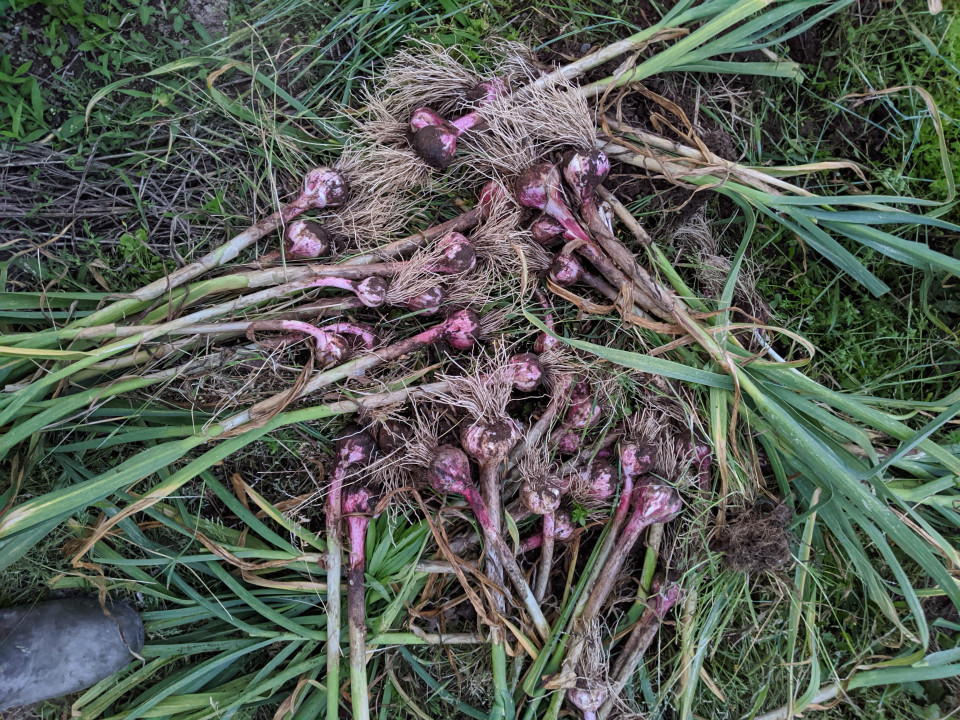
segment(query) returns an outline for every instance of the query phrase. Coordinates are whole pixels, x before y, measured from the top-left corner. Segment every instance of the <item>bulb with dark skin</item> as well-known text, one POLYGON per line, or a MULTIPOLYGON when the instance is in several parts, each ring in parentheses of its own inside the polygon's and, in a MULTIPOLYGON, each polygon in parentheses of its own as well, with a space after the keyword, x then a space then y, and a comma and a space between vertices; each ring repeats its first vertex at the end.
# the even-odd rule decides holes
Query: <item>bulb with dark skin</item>
POLYGON ((590 465, 586 472, 586 495, 592 502, 605 504, 615 495, 617 486, 617 470, 608 460, 596 459, 590 465))
POLYGON ((482 468, 494 467, 504 460, 519 438, 521 430, 518 423, 511 418, 507 417, 488 423, 478 423, 464 429, 461 434, 461 443, 464 450, 478 462, 482 468))
POLYGON ((558 285, 562 287, 569 287, 577 283, 581 278, 583 270, 581 263, 576 258, 571 255, 561 253, 556 256, 550 268, 549 273, 550 279, 558 285))
POLYGON ((531 353, 521 353, 512 356, 509 361, 509 368, 514 388, 523 392, 530 392, 536 389, 542 381, 543 375, 543 368, 538 355, 531 353))
POLYGON ((320 224, 314 221, 294 221, 286 226, 284 233, 284 249, 287 256, 295 258, 315 258, 327 255, 331 247, 331 242, 329 234, 320 224))
POLYGON ((317 209, 340 205, 349 198, 349 186, 343 177, 337 172, 329 168, 319 167, 305 173, 302 191, 294 203, 304 209, 317 209))
POLYGON ((380 307, 386 300, 386 295, 390 285, 384 278, 377 276, 372 276, 359 281, 337 277, 320 277, 305 283, 303 287, 329 287, 347 290, 355 294, 362 304, 368 307, 380 307))
POLYGON ((405 304, 407 308, 425 315, 432 315, 439 311, 446 296, 446 292, 442 287, 438 285, 423 292, 407 300, 405 304))
POLYGON ((378 448, 385 454, 390 454, 405 447, 412 439, 412 428, 408 425, 392 418, 388 418, 380 423, 375 435, 378 448))
POLYGON ((574 192, 580 204, 581 215, 586 220, 589 230, 596 234, 610 234, 609 228, 601 212, 596 199, 596 191, 610 173, 610 161, 601 150, 592 150, 584 153, 571 153, 565 160, 563 173, 568 185, 574 192))
POLYGON ((531 513, 542 515, 542 549, 534 595, 537 601, 541 602, 545 596, 553 561, 555 533, 555 513, 559 509, 561 498, 560 479, 554 476, 538 476, 523 479, 520 490, 521 500, 531 513))
POLYGON ((438 241, 437 246, 443 253, 442 257, 435 262, 427 266, 427 271, 439 274, 456 274, 468 272, 476 266, 476 254, 473 244, 459 232, 451 232, 438 241))
POLYGON ((252 337, 255 332, 267 330, 286 330, 293 334, 285 339, 298 340, 306 335, 314 340, 318 362, 324 367, 338 364, 346 359, 350 352, 350 345, 345 336, 351 335, 357 337, 366 349, 372 349, 377 341, 375 333, 367 326, 351 323, 339 323, 319 328, 303 321, 266 321, 251 324, 248 330, 248 337, 252 337))
MULTIPOLYGON (((448 121, 429 108, 422 107, 415 110, 411 117, 409 129, 412 147, 417 155, 431 167, 442 170, 447 168, 452 162, 456 152, 458 138, 467 131, 481 128, 483 121, 478 111, 474 111, 452 121, 448 121)), ((481 83, 471 94, 473 99, 481 106, 486 105, 507 92, 510 88, 501 80, 498 79, 481 83)))
POLYGON ((564 227, 555 219, 542 213, 531 225, 529 229, 532 239, 536 242, 541 245, 547 246, 560 239, 564 232, 564 227))

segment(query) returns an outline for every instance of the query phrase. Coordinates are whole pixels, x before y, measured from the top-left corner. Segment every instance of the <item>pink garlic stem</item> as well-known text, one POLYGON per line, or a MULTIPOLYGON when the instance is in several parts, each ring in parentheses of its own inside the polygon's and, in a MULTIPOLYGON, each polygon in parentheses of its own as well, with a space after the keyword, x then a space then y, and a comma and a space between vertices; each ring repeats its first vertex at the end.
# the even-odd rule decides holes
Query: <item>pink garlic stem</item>
POLYGON ((515 183, 515 195, 521 205, 539 210, 558 221, 563 227, 568 238, 592 244, 592 240, 576 219, 563 200, 560 181, 560 173, 554 165, 547 163, 532 166, 518 177, 515 183))
POLYGON ((673 488, 660 485, 640 485, 633 490, 633 514, 627 522, 584 608, 581 617, 584 622, 589 622, 598 616, 600 610, 613 588, 623 564, 645 528, 652 524, 666 522, 678 513, 681 505, 679 496, 673 488))
MULTIPOLYGON (((339 689, 341 614, 341 600, 340 589, 341 567, 340 522, 342 507, 342 495, 343 483, 349 469, 356 465, 369 463, 375 450, 374 442, 365 432, 355 429, 348 429, 338 442, 336 464, 331 476, 326 505, 326 532, 328 549, 326 574, 327 582, 327 682, 339 689)), ((328 710, 335 710, 337 698, 328 696, 328 710)), ((330 694, 339 696, 339 692, 330 694)))
POLYGON ((367 326, 354 323, 348 323, 342 322, 324 326, 320 328, 323 332, 341 334, 348 334, 353 335, 361 339, 366 349, 370 350, 374 348, 377 343, 378 339, 375 333, 367 326))
POLYGON ((312 280, 307 283, 307 287, 329 287, 347 290, 355 294, 366 307, 377 307, 383 304, 388 286, 382 278, 374 276, 360 281, 356 281, 340 277, 323 277, 312 280))
POLYGON ((553 560, 554 550, 554 540, 555 520, 553 512, 542 515, 542 547, 534 595, 538 602, 542 602, 545 595, 553 560))
POLYGON ((364 576, 366 536, 370 518, 375 506, 375 498, 366 486, 358 486, 347 491, 343 500, 343 513, 347 515, 349 541, 348 570, 348 621, 352 703, 354 720, 369 720, 369 701, 366 671, 366 629, 364 576))
POLYGON ((428 478, 434 490, 444 493, 453 493, 462 495, 473 512, 482 531, 493 565, 503 569, 519 594, 540 636, 545 640, 549 637, 550 628, 526 581, 524 574, 497 529, 496 523, 479 490, 470 477, 469 462, 465 453, 457 447, 445 446, 439 449, 428 470, 428 478))
POLYGON ((610 690, 607 699, 601 707, 597 716, 600 720, 604 720, 611 712, 614 706, 614 699, 618 697, 634 673, 658 634, 662 622, 666 615, 679 600, 681 594, 676 584, 658 589, 653 598, 653 604, 646 609, 632 631, 613 668, 610 679, 610 690))

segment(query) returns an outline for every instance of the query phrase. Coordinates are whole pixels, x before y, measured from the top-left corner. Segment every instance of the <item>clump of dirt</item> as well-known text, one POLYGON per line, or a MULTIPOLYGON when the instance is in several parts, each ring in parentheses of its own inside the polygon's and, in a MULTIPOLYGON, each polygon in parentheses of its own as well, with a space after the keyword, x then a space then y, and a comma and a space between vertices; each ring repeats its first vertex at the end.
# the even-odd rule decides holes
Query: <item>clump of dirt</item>
POLYGON ((784 504, 772 507, 767 503, 758 503, 753 506, 729 518, 726 524, 717 531, 711 544, 712 551, 724 553, 723 563, 726 568, 741 572, 772 572, 784 569, 791 563, 790 541, 791 535, 787 527, 793 515, 792 509, 784 504))
POLYGON ((188 0, 187 5, 189 14, 215 39, 223 36, 226 32, 229 4, 227 0, 188 0))

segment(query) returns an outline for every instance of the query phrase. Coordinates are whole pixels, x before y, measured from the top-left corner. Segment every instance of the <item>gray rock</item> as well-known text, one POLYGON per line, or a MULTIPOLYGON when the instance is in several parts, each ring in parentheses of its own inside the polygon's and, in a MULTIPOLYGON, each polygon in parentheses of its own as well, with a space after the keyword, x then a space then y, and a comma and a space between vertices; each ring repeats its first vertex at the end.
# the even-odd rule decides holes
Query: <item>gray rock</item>
POLYGON ((80 691, 119 671, 127 665, 143 647, 144 639, 143 625, 137 612, 125 604, 108 602, 106 613, 96 598, 69 598, 0 610, 0 711, 80 691))

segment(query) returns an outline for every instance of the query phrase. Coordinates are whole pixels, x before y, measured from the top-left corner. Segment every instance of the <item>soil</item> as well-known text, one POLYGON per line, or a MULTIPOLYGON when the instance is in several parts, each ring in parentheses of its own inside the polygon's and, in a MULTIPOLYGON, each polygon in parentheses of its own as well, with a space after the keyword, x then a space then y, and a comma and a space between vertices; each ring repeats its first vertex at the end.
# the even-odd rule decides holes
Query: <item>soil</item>
POLYGON ((219 38, 226 34, 229 5, 229 0, 187 0, 187 10, 191 17, 203 26, 206 31, 215 39, 219 38))
POLYGON ((787 527, 793 515, 792 509, 786 505, 771 506, 766 503, 758 503, 752 507, 728 518, 727 523, 715 533, 711 546, 712 551, 724 553, 723 564, 729 569, 746 573, 774 572, 785 569, 791 562, 790 542, 791 536, 787 527))

